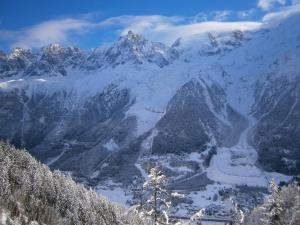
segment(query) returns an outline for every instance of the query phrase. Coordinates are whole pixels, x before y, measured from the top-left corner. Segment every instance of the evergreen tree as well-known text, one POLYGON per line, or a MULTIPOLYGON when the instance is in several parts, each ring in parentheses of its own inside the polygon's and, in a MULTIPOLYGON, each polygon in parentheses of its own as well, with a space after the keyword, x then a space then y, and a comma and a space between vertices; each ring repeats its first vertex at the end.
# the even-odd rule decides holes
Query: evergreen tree
POLYGON ((150 216, 153 220, 154 224, 158 225, 159 224, 167 224, 169 223, 168 212, 169 207, 171 206, 170 195, 166 188, 168 181, 168 179, 158 167, 155 167, 150 170, 149 176, 148 174, 148 179, 144 184, 144 188, 146 192, 147 195, 149 195, 149 199, 144 203, 143 208, 143 212, 144 212, 146 216, 150 216))
POLYGON ((200 224, 201 225, 201 221, 203 217, 205 214, 205 209, 200 209, 198 212, 191 216, 193 217, 190 218, 190 222, 189 220, 188 225, 196 225, 200 224))
POLYGON ((273 181, 270 186, 270 190, 271 192, 267 200, 263 205, 256 208, 248 215, 246 216, 244 224, 247 225, 300 225, 300 188, 297 183, 292 183, 285 187, 279 188, 273 181))
POLYGON ((271 193, 269 197, 265 206, 265 213, 267 221, 267 224, 272 225, 282 225, 281 219, 282 219, 281 215, 283 211, 283 206, 282 208, 283 203, 280 193, 280 189, 276 184, 276 183, 272 181, 270 184, 271 193))
POLYGON ((233 225, 243 225, 244 221, 244 215, 243 211, 239 208, 238 204, 234 204, 234 210, 232 220, 233 218, 233 225))

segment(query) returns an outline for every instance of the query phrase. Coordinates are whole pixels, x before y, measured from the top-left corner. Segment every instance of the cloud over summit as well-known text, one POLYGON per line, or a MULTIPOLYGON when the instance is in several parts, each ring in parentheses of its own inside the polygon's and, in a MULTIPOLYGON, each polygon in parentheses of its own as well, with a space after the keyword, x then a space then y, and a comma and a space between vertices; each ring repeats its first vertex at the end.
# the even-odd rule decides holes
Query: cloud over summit
MULTIPOLYGON (((251 19, 258 9, 253 8, 251 9, 238 11, 226 10, 206 12, 202 12, 192 17, 180 16, 146 15, 123 15, 100 20, 99 17, 89 16, 81 16, 74 18, 64 18, 45 21, 35 25, 18 30, 0 30, 0 42, 6 42, 10 47, 37 48, 53 43, 57 43, 67 45, 78 45, 74 40, 79 41, 88 36, 98 32, 96 35, 110 34, 114 36, 114 40, 117 36, 126 34, 130 30, 140 34, 151 40, 161 42, 170 45, 179 37, 208 32, 224 32, 238 29, 243 30, 248 30, 259 29, 260 26, 267 24, 274 24, 283 19, 292 13, 300 12, 300 6, 296 3, 300 0, 294 0, 293 5, 286 7, 282 7, 276 10, 265 13, 261 19, 257 20, 251 19)), ((258 7, 264 10, 269 10, 277 4, 282 5, 286 4, 286 0, 258 0, 258 7)))

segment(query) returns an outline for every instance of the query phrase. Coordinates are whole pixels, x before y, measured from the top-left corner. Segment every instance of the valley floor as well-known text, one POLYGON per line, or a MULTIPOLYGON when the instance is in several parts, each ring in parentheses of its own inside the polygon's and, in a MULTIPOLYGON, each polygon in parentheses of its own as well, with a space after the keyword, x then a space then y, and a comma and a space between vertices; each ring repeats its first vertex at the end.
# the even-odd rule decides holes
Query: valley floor
MULTIPOLYGON (((238 187, 246 186, 251 188, 251 193, 247 193, 243 196, 234 196, 234 198, 260 198, 252 195, 264 195, 259 191, 266 190, 271 179, 277 182, 284 181, 289 181, 291 177, 276 173, 269 173, 262 170, 257 163, 257 151, 248 143, 248 137, 250 136, 251 130, 255 125, 255 120, 248 117, 248 126, 240 135, 238 143, 231 147, 221 147, 217 149, 216 153, 212 158, 210 164, 207 168, 203 167, 203 160, 201 153, 192 153, 188 155, 179 157, 171 155, 151 158, 152 160, 159 161, 162 166, 172 171, 179 176, 171 178, 174 179, 173 187, 179 192, 184 193, 187 199, 192 200, 188 203, 182 203, 178 204, 172 213, 177 216, 189 216, 201 208, 211 208, 218 211, 221 216, 227 214, 225 213, 233 207, 230 198, 238 193, 234 191, 238 187), (189 168, 189 164, 198 164, 201 169, 195 173, 189 168), (228 192, 226 197, 219 195, 223 191, 228 192), (204 183, 208 180, 214 181, 211 183, 204 183), (174 167, 174 160, 178 165, 174 167), (183 183, 185 187, 181 187, 183 183)), ((126 189, 122 189, 121 185, 109 181, 105 186, 98 186, 97 190, 111 201, 115 201, 124 204, 128 204, 132 199, 132 194, 130 190, 126 189)), ((150 160, 148 156, 139 160, 135 165, 146 179, 145 163, 150 160)), ((151 140, 148 140, 148 146, 151 146, 151 140)))

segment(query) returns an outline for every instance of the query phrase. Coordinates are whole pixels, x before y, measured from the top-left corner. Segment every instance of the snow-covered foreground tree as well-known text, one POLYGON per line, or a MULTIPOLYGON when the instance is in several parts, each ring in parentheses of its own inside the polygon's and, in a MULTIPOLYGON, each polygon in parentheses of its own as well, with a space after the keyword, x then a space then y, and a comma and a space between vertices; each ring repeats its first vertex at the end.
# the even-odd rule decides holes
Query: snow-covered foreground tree
POLYGON ((168 210, 171 205, 170 198, 170 194, 167 190, 166 187, 168 182, 167 178, 163 173, 158 167, 153 167, 155 168, 150 169, 150 172, 148 176, 148 180, 144 183, 144 189, 149 196, 149 198, 144 204, 142 207, 144 213, 148 216, 152 218, 154 222, 154 224, 168 224, 168 210))
POLYGON ((300 225, 300 188, 297 183, 292 183, 287 186, 279 188, 275 183, 271 183, 270 188, 272 193, 268 197, 266 201, 263 205, 256 208, 248 215, 246 216, 244 224, 249 225, 300 225))
POLYGON ((149 172, 148 179, 144 183, 138 195, 140 200, 139 205, 135 207, 135 208, 143 218, 151 220, 153 224, 157 225, 160 224, 169 224, 169 217, 168 212, 170 207, 172 203, 172 199, 176 199, 185 197, 183 195, 175 192, 171 192, 171 191, 167 189, 168 182, 168 178, 164 174, 158 167, 152 167, 149 172))
POLYGON ((14 224, 12 225, 27 224, 36 225, 40 224, 55 225, 111 225, 128 224, 132 225, 139 224, 148 224, 140 218, 136 213, 127 210, 122 207, 111 204, 104 198, 100 196, 95 192, 75 183, 71 178, 64 175, 58 171, 51 172, 48 167, 38 162, 34 159, 25 151, 21 151, 8 144, 0 142, 0 224, 5 225, 14 224))
POLYGON ((244 221, 244 215, 243 211, 239 208, 238 204, 235 204, 234 202, 234 209, 232 217, 233 223, 233 225, 243 225, 244 221))
POLYGON ((198 212, 193 215, 187 223, 183 223, 183 225, 194 225, 201 224, 201 220, 203 217, 205 213, 205 209, 200 209, 198 212))

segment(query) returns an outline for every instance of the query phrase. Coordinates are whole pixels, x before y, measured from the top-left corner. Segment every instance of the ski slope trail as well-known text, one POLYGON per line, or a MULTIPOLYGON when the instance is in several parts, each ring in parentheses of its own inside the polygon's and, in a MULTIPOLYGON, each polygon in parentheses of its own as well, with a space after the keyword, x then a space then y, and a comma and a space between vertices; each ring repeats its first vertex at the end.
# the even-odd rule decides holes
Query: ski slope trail
POLYGON ((218 148, 217 153, 212 159, 209 167, 207 173, 208 177, 213 180, 219 182, 227 184, 238 185, 242 185, 266 187, 268 184, 268 180, 266 176, 263 171, 256 166, 257 158, 257 152, 253 147, 249 145, 248 140, 248 136, 251 129, 255 124, 253 118, 248 118, 248 127, 240 134, 239 142, 235 145, 231 147, 222 147, 218 148))

